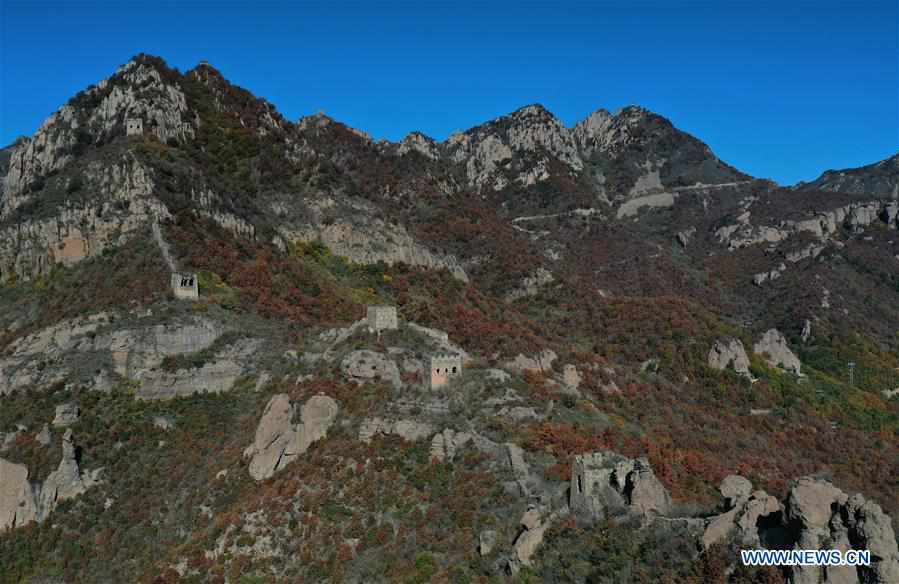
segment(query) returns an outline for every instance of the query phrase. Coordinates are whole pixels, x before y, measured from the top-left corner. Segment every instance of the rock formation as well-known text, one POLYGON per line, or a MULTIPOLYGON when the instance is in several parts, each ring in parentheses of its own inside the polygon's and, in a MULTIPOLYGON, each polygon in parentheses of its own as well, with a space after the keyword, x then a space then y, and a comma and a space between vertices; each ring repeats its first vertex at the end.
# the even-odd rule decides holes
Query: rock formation
POLYGON ((706 525, 701 541, 703 547, 707 548, 714 544, 723 542, 732 537, 742 546, 757 547, 761 545, 758 523, 761 520, 772 526, 779 521, 783 507, 777 499, 760 490, 753 491, 751 482, 739 475, 730 475, 722 481, 720 489, 724 502, 724 512, 707 520, 706 525))
POLYGON ((560 519, 568 514, 568 507, 544 515, 542 509, 532 508, 523 515, 520 524, 523 529, 516 539, 513 545, 513 556, 509 564, 510 571, 514 574, 520 570, 521 566, 532 567, 534 554, 542 543, 547 530, 560 519))
POLYGON ((719 370, 723 370, 731 366, 734 371, 741 375, 750 376, 749 366, 750 362, 743 345, 739 339, 731 338, 717 339, 708 353, 708 363, 710 367, 719 370))
POLYGON ((368 350, 358 350, 347 355, 341 363, 341 371, 350 379, 358 383, 362 383, 379 379, 389 383, 396 389, 402 386, 399 370, 395 362, 381 353, 368 350))
POLYGON ((431 435, 434 430, 429 424, 412 420, 405 419, 397 420, 389 420, 378 417, 368 419, 364 420, 360 426, 359 435, 359 439, 365 443, 369 443, 375 435, 396 435, 408 441, 415 441, 423 439, 431 435))
POLYGON ((32 485, 28 480, 29 473, 27 467, 0 459, 0 531, 6 528, 15 528, 37 520, 39 509, 32 485))
POLYGON ((456 432, 451 429, 445 429, 443 432, 435 434, 432 439, 430 450, 430 457, 440 462, 451 462, 454 458, 457 450, 469 442, 473 438, 472 434, 465 432, 456 432))
POLYGON ((545 349, 535 356, 530 357, 520 354, 514 359, 504 364, 504 367, 508 370, 521 373, 526 372, 546 372, 551 370, 553 362, 557 359, 556 353, 549 349, 545 349))
POLYGON ((878 505, 860 495, 849 496, 828 481, 806 477, 798 479, 792 486, 784 503, 760 490, 753 491, 750 482, 742 477, 732 475, 723 480, 720 488, 724 501, 723 512, 706 520, 706 525, 700 544, 705 548, 732 540, 742 549, 800 549, 871 550, 871 566, 857 568, 841 566, 822 567, 812 566, 796 566, 788 569, 788 581, 792 584, 864 584, 868 583, 881 584, 899 582, 899 552, 890 519, 878 505))
POLYGON ((766 362, 772 367, 780 367, 795 374, 800 375, 801 364, 799 359, 790 349, 782 333, 775 329, 769 329, 752 348, 754 353, 765 357, 766 362))
POLYGON ((336 401, 326 395, 317 395, 310 398, 300 409, 300 423, 291 423, 296 409, 286 394, 277 394, 270 399, 257 428, 253 444, 245 450, 244 457, 250 458, 249 473, 257 482, 271 477, 299 456, 305 453, 312 444, 324 437, 336 418, 339 408, 336 401))
POLYGON ((825 570, 816 566, 799 566, 792 568, 789 578, 790 584, 817 584, 823 575, 825 583, 856 582, 880 584, 899 582, 899 551, 890 519, 875 502, 868 501, 860 494, 849 496, 829 482, 805 477, 798 480, 792 487, 786 500, 784 520, 794 533, 796 549, 866 549, 871 551, 871 566, 858 568, 830 567, 825 570))
POLYGON ((62 458, 59 465, 42 484, 33 484, 28 481, 28 471, 27 467, 0 459, 0 529, 7 527, 15 528, 33 521, 41 522, 51 514, 60 502, 77 497, 101 482, 102 468, 82 473, 79 466, 71 429, 68 429, 62 439, 62 458))

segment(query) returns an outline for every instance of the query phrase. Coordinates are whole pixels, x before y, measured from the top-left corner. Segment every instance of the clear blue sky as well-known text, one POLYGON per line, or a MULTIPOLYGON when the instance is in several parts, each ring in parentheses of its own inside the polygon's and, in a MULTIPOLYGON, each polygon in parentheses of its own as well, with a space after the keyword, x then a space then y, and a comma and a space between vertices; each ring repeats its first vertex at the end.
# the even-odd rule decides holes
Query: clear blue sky
POLYGON ((10 143, 17 135, 33 133, 43 119, 79 90, 107 76, 137 52, 156 54, 183 71, 205 58, 230 80, 271 101, 291 121, 320 110, 377 138, 397 139, 414 129, 438 138, 539 101, 569 125, 596 109, 638 104, 662 114, 709 144, 722 159, 751 174, 787 183, 812 179, 825 169, 859 166, 899 152, 899 2, 893 1, 615 1, 572 3, 369 2, 365 3, 240 2, 234 1, 152 2, 145 0, 59 2, 0 0, 0 143, 10 143))

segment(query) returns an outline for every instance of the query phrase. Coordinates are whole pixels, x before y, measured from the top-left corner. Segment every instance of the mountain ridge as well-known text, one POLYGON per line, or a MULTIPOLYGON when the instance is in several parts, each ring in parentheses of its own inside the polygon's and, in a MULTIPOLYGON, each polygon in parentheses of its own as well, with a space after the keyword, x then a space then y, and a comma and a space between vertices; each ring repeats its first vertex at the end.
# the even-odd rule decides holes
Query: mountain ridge
POLYGON ((699 582, 792 584, 832 577, 816 569, 747 568, 739 563, 738 549, 780 545, 872 547, 874 565, 839 575, 843 582, 892 584, 899 569, 899 440, 899 203, 892 190, 892 160, 789 189, 751 177, 721 162, 705 144, 641 107, 595 112, 571 128, 534 103, 438 143, 417 133, 388 144, 319 113, 288 122, 273 105, 230 83, 208 63, 181 74, 156 58, 140 55, 54 113, 37 133, 0 158, 0 565, 0 583, 245 584, 259 582, 596 582, 699 582))

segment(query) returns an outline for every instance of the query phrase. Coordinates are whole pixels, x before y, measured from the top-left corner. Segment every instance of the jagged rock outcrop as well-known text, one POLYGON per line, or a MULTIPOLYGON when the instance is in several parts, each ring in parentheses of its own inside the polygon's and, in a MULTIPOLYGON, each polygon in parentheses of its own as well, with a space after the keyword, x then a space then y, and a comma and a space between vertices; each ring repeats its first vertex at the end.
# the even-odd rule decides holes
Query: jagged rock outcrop
POLYGON ((569 509, 565 507, 550 513, 545 513, 542 509, 536 508, 529 509, 521 519, 520 524, 523 529, 516 539, 513 545, 513 556, 509 563, 509 569, 512 574, 519 572, 522 566, 533 567, 533 557, 542 543, 546 532, 553 524, 568 515, 569 509))
POLYGON ((435 434, 432 439, 430 450, 430 457, 440 462, 451 462, 454 458, 457 450, 473 439, 472 434, 465 432, 456 432, 451 429, 445 429, 443 432, 435 434))
POLYGON ((408 441, 417 441, 426 438, 432 434, 434 430, 432 426, 426 423, 408 419, 394 420, 390 420, 378 417, 368 419, 364 420, 360 426, 359 435, 360 441, 368 443, 377 435, 396 435, 408 441))
POLYGON ((858 582, 880 584, 899 582, 899 551, 890 519, 875 502, 867 501, 860 493, 851 497, 827 481, 805 477, 798 480, 791 488, 785 504, 784 520, 794 533, 796 549, 867 549, 871 551, 871 566, 847 570, 842 567, 822 569, 816 566, 795 566, 790 571, 788 581, 792 584, 817 584, 824 575, 824 582, 858 582))
POLYGON ((311 445, 324 437, 336 418, 340 408, 334 399, 321 394, 311 397, 300 409, 300 422, 295 425, 292 421, 296 409, 286 394, 277 394, 270 399, 257 428, 253 444, 245 450, 244 456, 249 459, 249 473, 255 480, 260 481, 269 478, 308 450, 311 445))
POLYGON ((350 380, 361 383, 378 379, 391 383, 396 389, 402 386, 399 370, 395 362, 383 354, 368 350, 357 350, 347 355, 341 362, 341 370, 350 380))
POLYGON ((739 339, 731 338, 717 339, 708 353, 708 365, 714 369, 722 370, 732 367, 734 371, 741 375, 750 376, 749 366, 750 362, 743 345, 739 339))
POLYGON ((719 227, 715 233, 720 243, 727 245, 730 251, 757 245, 775 246, 781 243, 804 234, 811 235, 822 242, 809 244, 799 250, 788 252, 785 257, 788 261, 795 263, 808 258, 816 258, 824 251, 826 243, 836 237, 842 228, 854 233, 862 232, 869 226, 880 223, 891 229, 896 229, 899 215, 899 203, 892 200, 873 200, 856 202, 819 212, 810 218, 780 221, 777 225, 754 225, 751 221, 751 211, 746 211, 737 217, 736 222, 719 227))
POLYGON ((51 473, 43 483, 40 491, 39 506, 41 518, 46 518, 55 508, 59 502, 73 498, 85 492, 91 487, 100 482, 100 475, 103 469, 96 469, 89 473, 82 473, 77 462, 76 451, 71 429, 68 429, 62 438, 62 448, 63 454, 59 465, 55 471, 51 473))
POLYGON ((811 336, 812 332, 812 328, 810 320, 806 319, 804 322, 803 327, 801 333, 801 339, 804 343, 808 341, 811 336))
POLYGON ((148 169, 138 161, 125 157, 115 163, 91 163, 81 172, 82 189, 91 191, 92 197, 83 203, 58 206, 52 215, 4 224, 0 222, 0 282, 15 279, 26 281, 48 274, 55 264, 71 266, 85 259, 99 255, 105 250, 125 243, 148 227, 156 217, 167 218, 170 214, 164 205, 153 196, 153 183, 148 169))
POLYGON ((440 155, 436 142, 429 137, 419 132, 410 132, 400 143, 397 149, 398 154, 403 155, 412 152, 416 152, 432 160, 438 159, 440 155))
POLYGON ((498 539, 498 533, 494 530, 485 530, 479 533, 478 551, 481 556, 485 556, 490 554, 496 546, 498 539))
POLYGON ((582 170, 583 164, 572 136, 560 121, 540 105, 531 105, 520 109, 513 113, 464 132, 451 135, 444 144, 448 157, 454 162, 464 166, 467 179, 470 185, 479 188, 488 187, 498 191, 513 183, 530 184, 550 178, 543 160, 543 169, 535 173, 530 165, 518 165, 518 158, 545 151, 565 164, 572 170, 582 170))
POLYGON ((101 482, 102 468, 87 472, 82 472, 79 466, 76 449, 72 435, 72 430, 68 429, 62 439, 62 458, 56 470, 52 472, 42 484, 33 484, 28 481, 28 471, 27 467, 0 459, 0 530, 7 527, 13 528, 21 526, 33 521, 40 522, 46 519, 55 509, 60 502, 77 497, 101 482))
POLYGON ((524 452, 522 448, 516 444, 512 443, 505 443, 504 446, 509 466, 520 494, 527 497, 534 490, 535 486, 534 478, 531 473, 530 468, 524 457, 524 452))
POLYGON ((783 334, 775 329, 768 329, 763 335, 753 346, 753 352, 758 355, 764 356, 767 363, 772 367, 780 367, 797 375, 801 375, 801 363, 799 359, 790 349, 783 334))
POLYGON ((508 370, 520 373, 529 372, 544 372, 551 371, 553 362, 557 359, 557 354, 550 349, 545 349, 533 357, 528 357, 523 354, 519 354, 516 358, 502 365, 508 370))
POLYGON ((647 519, 657 515, 664 515, 669 512, 671 504, 670 495, 655 476, 647 459, 629 459, 613 452, 604 451, 575 456, 572 468, 569 506, 575 518, 587 522, 591 522, 607 516, 625 512, 647 519))
MULTIPOLYGON (((701 540, 704 549, 733 537, 743 546, 748 548, 759 547, 761 543, 761 537, 758 525, 760 520, 770 529, 776 529, 776 523, 780 522, 783 507, 776 498, 760 490, 753 491, 751 482, 738 475, 730 475, 723 480, 719 489, 724 501, 724 512, 707 520, 701 540)), ((765 535, 766 539, 779 539, 771 537, 765 535)))
POLYGON ((743 549, 799 549, 804 550, 835 549, 845 552, 850 549, 871 551, 872 563, 866 567, 829 566, 825 568, 814 566, 794 566, 787 569, 788 581, 792 584, 849 584, 864 583, 885 584, 899 581, 899 552, 890 519, 878 505, 857 494, 851 497, 828 481, 806 477, 798 479, 792 486, 784 503, 760 490, 752 491, 751 483, 743 477, 732 475, 723 480, 720 488, 724 501, 724 512, 708 519, 700 542, 703 548, 733 540, 743 549))
POLYGON ((505 300, 511 302, 519 299, 537 295, 543 287, 553 282, 555 279, 552 273, 544 268, 538 268, 533 274, 523 279, 520 286, 506 294, 505 300))
POLYGON ((142 373, 139 378, 141 383, 135 395, 140 399, 167 399, 197 393, 219 393, 231 390, 239 378, 247 373, 252 358, 259 346, 259 342, 251 339, 243 339, 217 353, 207 362, 198 367, 170 371, 152 370, 142 373))
POLYGON ((345 257, 356 263, 365 264, 374 264, 381 262, 391 265, 402 262, 410 265, 433 269, 447 269, 455 278, 464 282, 469 282, 468 276, 457 259, 450 255, 443 255, 435 253, 419 243, 401 225, 388 223, 380 219, 368 217, 363 223, 357 224, 351 221, 326 222, 297 228, 284 228, 279 232, 287 241, 320 242, 328 247, 334 254, 345 257))
MULTIPOLYGON (((117 375, 138 382, 137 395, 142 398, 158 399, 200 392, 229 390, 237 378, 246 372, 250 358, 259 346, 258 341, 251 339, 241 339, 212 355, 199 367, 170 371, 160 366, 166 358, 203 351, 210 348, 223 332, 221 326, 206 318, 191 318, 166 324, 112 328, 115 315, 101 313, 83 318, 68 320, 16 340, 11 345, 11 356, 0 358, 0 394, 19 388, 52 384, 63 380, 87 357, 111 364, 110 370, 117 375), (50 358, 57 364, 52 368, 43 366, 50 358)), ((102 389, 111 382, 105 365, 100 372, 90 371, 95 386, 102 389)))

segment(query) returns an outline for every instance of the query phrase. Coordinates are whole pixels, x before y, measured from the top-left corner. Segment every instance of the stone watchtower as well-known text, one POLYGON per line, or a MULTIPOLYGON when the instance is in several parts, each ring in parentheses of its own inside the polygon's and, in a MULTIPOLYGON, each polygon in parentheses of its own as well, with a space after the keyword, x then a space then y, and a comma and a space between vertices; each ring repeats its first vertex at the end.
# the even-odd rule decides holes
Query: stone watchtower
POLYGON ((441 354, 430 357, 430 385, 431 389, 442 387, 447 385, 451 378, 459 376, 462 371, 462 361, 460 355, 451 355, 441 354))
POLYGON ((392 306, 369 306, 367 309, 367 324, 372 331, 379 333, 383 330, 396 330, 398 327, 398 320, 396 307, 392 306))
POLYGON ((143 123, 142 119, 138 118, 128 118, 125 122, 127 136, 138 136, 143 134, 143 123))
MULTIPOLYGON (((624 490, 628 474, 633 470, 633 462, 622 456, 609 452, 598 452, 575 456, 572 466, 569 506, 577 516, 594 520, 603 517, 606 511, 604 503, 620 499, 619 493, 624 490)), ((620 501, 622 507, 625 501, 620 501)))
POLYGON ((171 285, 173 293, 177 299, 184 299, 193 300, 198 299, 198 284, 196 274, 190 273, 185 273, 173 272, 171 278, 171 285))

